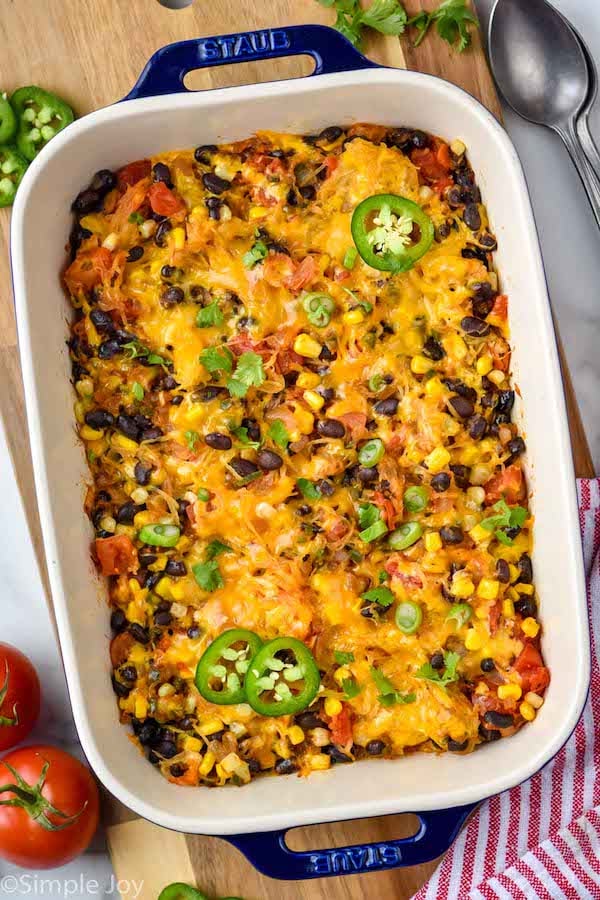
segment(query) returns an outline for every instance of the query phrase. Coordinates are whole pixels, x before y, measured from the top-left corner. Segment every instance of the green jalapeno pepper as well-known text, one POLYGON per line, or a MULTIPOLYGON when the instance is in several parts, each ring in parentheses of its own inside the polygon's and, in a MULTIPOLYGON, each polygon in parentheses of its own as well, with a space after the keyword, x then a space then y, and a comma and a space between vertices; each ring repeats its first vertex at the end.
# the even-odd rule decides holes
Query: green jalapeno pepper
POLYGON ((261 715, 273 717, 294 714, 306 708, 317 694, 320 684, 320 674, 315 661, 309 649, 300 641, 291 637, 280 637, 265 643, 253 659, 246 676, 245 685, 247 700, 254 710, 261 715), (289 657, 293 657, 295 661, 290 663, 289 657))
POLYGON ((14 112, 10 104, 6 93, 5 92, 0 95, 0 145, 7 144, 12 141, 17 130, 17 120, 14 112))
POLYGON ((172 883, 163 889, 159 895, 158 900, 208 900, 205 894, 189 885, 184 883, 172 883))
POLYGON ((139 540, 146 544, 153 546, 166 547, 174 547, 179 540, 181 533, 179 527, 169 524, 150 524, 141 528, 138 534, 139 540))
POLYGON ((261 638, 252 631, 244 629, 231 629, 224 632, 211 643, 200 659, 196 668, 195 681, 199 693, 208 701, 216 704, 229 705, 246 702, 246 692, 244 686, 244 680, 252 660, 259 652, 262 646, 261 638))
POLYGON ((0 207, 5 207, 10 206, 13 202, 17 189, 28 166, 28 161, 12 147, 0 146, 0 207))
POLYGON ((434 227, 432 221, 416 203, 402 196, 391 194, 381 194, 368 197, 355 208, 351 223, 352 238, 363 261, 373 268, 384 271, 404 272, 412 268, 415 263, 430 248, 434 235, 434 227))
POLYGON ((26 86, 15 91, 9 100, 17 118, 17 130, 16 143, 19 150, 28 160, 32 160, 47 143, 60 131, 73 121, 74 115, 73 110, 59 97, 36 86, 26 86))

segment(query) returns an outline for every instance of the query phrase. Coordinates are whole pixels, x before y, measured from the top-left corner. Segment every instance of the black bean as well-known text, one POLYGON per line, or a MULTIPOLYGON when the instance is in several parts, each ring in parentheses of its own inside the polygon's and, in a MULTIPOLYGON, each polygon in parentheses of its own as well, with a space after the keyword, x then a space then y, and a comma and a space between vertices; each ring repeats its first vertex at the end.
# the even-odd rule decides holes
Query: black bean
POLYGON ((329 756, 333 764, 352 762, 352 758, 347 754, 343 753, 339 748, 332 744, 322 747, 322 752, 329 756))
POLYGON ((117 182, 116 175, 111 170, 103 169, 95 173, 90 184, 91 189, 98 192, 103 195, 107 194, 111 190, 116 186, 117 182))
POLYGON ((366 752, 370 755, 377 756, 382 754, 385 750, 385 743, 381 740, 372 740, 366 744, 366 752))
POLYGON ((179 406, 183 403, 184 399, 183 395, 176 395, 171 398, 171 405, 179 406))
POLYGON ((88 188, 79 193, 73 202, 71 207, 72 211, 78 215, 83 216, 98 210, 102 203, 102 199, 101 195, 97 190, 93 190, 88 188))
POLYGON ((136 245, 130 249, 126 259, 127 262, 135 262, 142 258, 144 253, 144 249, 141 245, 136 245))
POLYGON ((114 632, 118 633, 124 630, 127 625, 127 619, 124 613, 121 609, 116 609, 112 611, 110 619, 110 627, 114 632))
POLYGON ((317 139, 326 143, 332 143, 339 139, 343 133, 343 129, 338 126, 328 126, 320 132, 317 139))
POLYGON ((231 449, 232 445, 232 441, 230 437, 224 433, 214 432, 206 435, 204 439, 206 444, 213 449, 225 451, 231 449))
POLYGON ((517 566, 519 573, 518 581, 521 583, 531 584, 533 580, 533 575, 532 562, 530 556, 527 554, 523 554, 518 561, 517 566))
POLYGON ((97 430, 112 427, 114 423, 114 416, 109 411, 99 408, 86 412, 84 419, 85 422, 89 427, 97 430))
POLYGON ((140 429, 133 416, 122 413, 118 415, 116 422, 116 428, 125 436, 135 441, 139 440, 140 429))
POLYGON ((210 154, 217 152, 218 148, 216 145, 201 145, 195 149, 194 154, 195 159, 199 162, 206 165, 210 164, 210 154))
POLYGON ((165 265, 161 267, 160 273, 162 278, 167 279, 171 278, 178 272, 177 267, 169 265, 165 265))
POLYGON ((150 637, 147 629, 138 623, 131 623, 128 628, 129 632, 135 640, 142 644, 146 644, 149 643, 150 637))
POLYGON ((295 722, 305 731, 317 728, 327 728, 327 724, 323 721, 313 712, 305 712, 295 716, 295 722))
POLYGON ((203 184, 206 190, 214 194, 219 195, 230 188, 231 182, 218 176, 213 172, 203 174, 202 179, 203 184))
POLYGON ((256 474, 260 471, 258 466, 252 461, 240 457, 236 457, 229 463, 234 470, 242 479, 256 474))
POLYGON ((487 430, 487 421, 482 415, 476 415, 470 420, 468 429, 470 437, 474 440, 479 440, 484 437, 487 430))
POLYGON ((470 418, 474 413, 474 407, 471 401, 466 398, 459 395, 454 395, 449 398, 449 404, 457 415, 461 418, 470 418))
POLYGON ((377 480, 378 476, 378 471, 376 467, 359 467, 357 471, 356 476, 358 480, 365 484, 371 483, 377 480))
POLYGON ((320 385, 316 388, 316 392, 324 399, 326 403, 331 402, 335 396, 335 392, 333 388, 320 385))
POLYGON ((449 467, 453 474, 455 483, 458 487, 464 490, 468 489, 469 483, 470 470, 467 466, 459 464, 454 464, 449 467))
POLYGON ((177 754, 178 750, 175 742, 168 740, 162 740, 155 745, 153 749, 156 755, 165 758, 171 758, 177 754))
POLYGON ((167 187, 171 188, 173 184, 169 167, 165 163, 159 162, 152 167, 152 180, 155 182, 163 182, 167 187))
POLYGON ((445 352, 441 344, 432 336, 430 336, 423 346, 422 351, 423 355, 432 360, 439 361, 445 356, 445 352))
POLYGON ((326 479, 320 479, 316 484, 317 489, 319 490, 322 496, 332 496, 335 492, 335 486, 331 482, 326 479))
POLYGON ((138 674, 134 665, 128 665, 123 667, 119 670, 119 674, 124 681, 131 683, 137 681, 138 674))
POLYGON ((525 452, 526 446, 524 441, 519 435, 508 442, 507 448, 511 454, 511 458, 514 459, 525 452))
POLYGON ((345 427, 343 423, 336 419, 326 418, 318 421, 316 427, 317 432, 324 437, 335 438, 339 439, 345 437, 345 427))
POLYGON ((172 620, 172 614, 168 611, 157 611, 154 616, 154 625, 162 627, 168 626, 172 620))
POLYGON ((137 505, 132 501, 130 500, 121 505, 117 511, 115 518, 118 524, 129 525, 133 524, 135 515, 141 510, 141 507, 137 505))
POLYGON ((497 240, 495 236, 487 231, 485 231, 479 234, 478 239, 479 244, 489 252, 497 249, 497 240))
POLYGON ((414 130, 412 134, 411 141, 414 148, 419 149, 424 149, 429 146, 430 139, 428 134, 420 130, 414 130))
POLYGON ((303 504, 298 507, 297 512, 298 515, 303 516, 307 515, 311 513, 311 507, 307 504, 303 504))
POLYGON ((470 203, 465 206, 463 214, 463 219, 465 223, 471 231, 478 231, 481 226, 481 218, 478 206, 474 203, 470 203))
POLYGON ((498 558, 496 564, 496 576, 499 581, 504 584, 508 584, 510 581, 510 574, 509 565, 507 561, 502 558, 498 558))
POLYGON ((115 330, 115 324, 109 313, 96 307, 90 311, 90 319, 97 331, 101 334, 112 334, 115 330))
POLYGON ((138 461, 135 466, 134 471, 134 475, 136 482, 140 485, 148 485, 152 471, 152 467, 140 461, 138 461))
POLYGON ((462 166, 455 171, 454 178, 457 185, 464 186, 473 186, 475 178, 473 171, 469 168, 465 166, 462 166))
POLYGON ((78 223, 76 223, 71 230, 69 237, 69 243, 71 254, 71 259, 73 260, 83 241, 91 236, 92 232, 84 228, 78 223))
POLYGON ((467 259, 476 259, 483 263, 487 269, 489 266, 487 255, 485 251, 479 248, 468 247, 461 250, 461 257, 467 259))
POLYGON ((508 390, 499 391, 496 398, 496 402, 493 413, 493 421, 496 425, 510 423, 515 396, 514 391, 508 390))
POLYGON ((303 199, 308 200, 313 200, 316 195, 316 189, 314 185, 309 184, 299 188, 299 192, 303 199))
POLYGON ((479 733, 482 738, 483 742, 494 742, 502 738, 502 736, 500 731, 493 729, 487 729, 480 725, 479 733))
POLYGON ((177 727, 184 731, 189 731, 193 729, 194 723, 194 719, 188 715, 177 721, 177 727))
POLYGON ((537 611, 537 605, 536 600, 532 597, 526 596, 514 601, 515 611, 523 618, 535 618, 537 611))
POLYGON ((513 726, 514 722, 513 716, 509 714, 504 714, 494 710, 489 710, 483 717, 486 723, 498 729, 504 729, 513 726))
POLYGON ((160 734, 161 730, 155 719, 148 718, 141 723, 137 719, 137 729, 136 726, 136 720, 134 720, 134 730, 142 746, 147 746, 155 743, 160 734))
POLYGON ((394 397, 390 397, 377 402, 374 406, 374 411, 379 415, 391 417, 395 415, 400 401, 394 397))
POLYGON ((463 529, 459 526, 443 526, 440 530, 440 535, 444 544, 452 545, 462 543, 464 536, 463 529))
POLYGON ((267 449, 262 449, 257 454, 256 460, 260 468, 265 471, 274 471, 280 468, 283 464, 283 458, 277 453, 267 449))
MULTIPOLYGON (((319 359, 322 361, 329 362, 335 361, 337 358, 337 353, 329 348, 327 345, 324 345, 319 355, 319 359)), ((319 373, 322 374, 326 374, 325 372, 319 373)))
POLYGON ((177 778, 181 777, 187 770, 187 766, 177 763, 172 765, 171 764, 169 771, 171 776, 177 778))
POLYGON ((179 286, 169 286, 162 294, 160 300, 161 305, 165 308, 170 308, 184 301, 185 297, 184 291, 179 286))
POLYGON ((448 237, 452 230, 452 226, 450 222, 442 222, 435 230, 435 238, 436 242, 441 243, 444 239, 448 237))
POLYGON ((193 392, 192 396, 192 400, 196 402, 209 402, 215 399, 219 396, 223 394, 225 389, 221 387, 213 385, 208 385, 193 392))
POLYGON ((413 148, 412 138, 413 133, 410 129, 402 127, 390 129, 388 132, 385 139, 386 144, 390 146, 399 148, 402 152, 407 152, 413 148))
POLYGON ((461 379, 455 378, 444 378, 443 381, 444 385, 451 391, 469 400, 474 404, 477 400, 477 393, 475 389, 467 386, 461 379))
POLYGON ((276 773, 280 775, 287 775, 292 773, 296 771, 297 767, 292 759, 279 759, 276 763, 274 767, 276 773))
POLYGON ((431 480, 431 485, 432 489, 438 493, 442 493, 446 491, 450 486, 451 480, 449 475, 445 472, 441 472, 433 476, 431 480))
POLYGON ((463 202, 462 197, 462 191, 460 187, 455 185, 448 190, 446 197, 448 203, 451 209, 455 209, 462 205, 463 202))
POLYGON ((440 651, 435 651, 430 658, 430 664, 432 668, 436 670, 440 670, 444 668, 444 654, 440 651))
POLYGON ((494 305, 494 298, 486 299, 475 296, 471 299, 473 316, 484 320, 490 313, 494 305))
POLYGON ((172 374, 168 373, 161 373, 152 383, 152 389, 158 391, 170 391, 179 387, 179 384, 172 374))
POLYGON ((467 747, 469 742, 467 738, 462 742, 458 742, 452 739, 448 739, 447 743, 447 747, 449 751, 454 752, 463 752, 467 747))
POLYGON ((154 242, 157 246, 161 248, 165 246, 165 240, 167 233, 172 229, 172 225, 169 219, 165 219, 160 222, 155 233, 154 238, 154 242))
POLYGON ((244 417, 241 423, 242 427, 246 428, 248 437, 250 441, 260 442, 261 438, 260 427, 255 419, 248 417, 244 417))
POLYGON ((122 683, 118 681, 114 675, 113 675, 111 679, 114 692, 118 697, 122 698, 126 698, 131 691, 132 687, 122 683))
POLYGON ((494 671, 496 667, 494 661, 491 657, 487 657, 482 659, 480 663, 480 667, 482 671, 488 673, 494 671))
POLYGON ((181 520, 185 520, 187 516, 187 510, 190 505, 189 501, 185 499, 178 499, 177 504, 178 502, 178 515, 181 520))
POLYGON ((185 575, 187 571, 186 563, 180 560, 169 559, 166 565, 165 570, 166 574, 172 577, 180 577, 185 575))
POLYGON ((483 320, 475 316, 466 316, 461 321, 461 327, 466 334, 473 337, 483 337, 490 333, 490 325, 483 320))
POLYGON ((201 633, 201 628, 197 625, 191 625, 187 630, 187 635, 191 640, 195 640, 199 637, 201 633))
POLYGON ((111 338, 101 343, 98 348, 98 357, 101 359, 111 359, 121 351, 119 342, 115 339, 111 338))

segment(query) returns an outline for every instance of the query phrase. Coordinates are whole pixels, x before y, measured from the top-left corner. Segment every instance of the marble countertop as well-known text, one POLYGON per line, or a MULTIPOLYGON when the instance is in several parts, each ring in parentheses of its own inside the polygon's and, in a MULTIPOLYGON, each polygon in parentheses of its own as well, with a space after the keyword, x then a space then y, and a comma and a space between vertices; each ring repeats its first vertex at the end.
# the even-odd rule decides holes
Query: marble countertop
MULTIPOLYGON (((553 133, 522 121, 509 110, 505 110, 506 126, 518 149, 528 180, 541 241, 553 309, 558 322, 596 468, 600 471, 600 419, 598 415, 600 386, 600 237, 577 175, 561 143, 553 133)), ((3 617, 2 640, 17 644, 34 662, 40 674, 44 691, 43 713, 33 737, 78 752, 77 739, 71 716, 63 673, 20 497, 17 491, 3 430, 0 422, 0 528, 3 538, 0 548, 0 569, 3 574, 3 617)), ((123 885, 119 893, 101 834, 82 859, 50 873, 24 872, 0 860, 0 898, 29 895, 80 900, 95 897, 112 900, 136 897, 136 885, 123 885)), ((556 4, 584 36, 600 69, 600 19, 596 0, 555 0, 556 4)), ((485 23, 493 4, 493 0, 477 0, 477 8, 485 23)), ((600 144, 600 103, 596 105, 591 122, 600 144)))

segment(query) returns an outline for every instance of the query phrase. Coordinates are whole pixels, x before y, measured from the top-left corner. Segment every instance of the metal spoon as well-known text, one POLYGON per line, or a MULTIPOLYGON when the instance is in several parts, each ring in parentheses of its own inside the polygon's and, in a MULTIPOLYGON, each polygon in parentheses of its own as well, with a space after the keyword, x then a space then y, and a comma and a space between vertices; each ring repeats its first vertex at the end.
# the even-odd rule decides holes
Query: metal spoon
POLYGON ((522 117, 532 122, 552 128, 562 139, 582 181, 600 229, 600 179, 594 170, 581 146, 576 126, 577 119, 584 109, 589 96, 590 78, 587 60, 581 43, 564 18, 545 0, 497 0, 492 13, 489 26, 489 53, 492 70, 498 86, 510 106, 522 117))
POLYGON ((600 178, 600 152, 591 132, 589 120, 590 114, 598 93, 598 75, 595 63, 585 42, 575 28, 571 27, 580 42, 587 61, 589 76, 589 88, 587 97, 577 122, 577 131, 581 142, 591 164, 595 167, 596 173, 600 178))

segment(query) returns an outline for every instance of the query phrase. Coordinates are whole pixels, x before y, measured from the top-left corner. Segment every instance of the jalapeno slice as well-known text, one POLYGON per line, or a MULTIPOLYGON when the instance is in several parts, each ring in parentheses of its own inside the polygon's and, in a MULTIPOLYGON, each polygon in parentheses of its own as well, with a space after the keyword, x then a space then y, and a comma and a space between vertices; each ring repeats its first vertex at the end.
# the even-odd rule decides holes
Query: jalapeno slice
POLYGON ((150 524, 142 527, 138 534, 139 540, 146 544, 153 546, 168 547, 174 547, 180 539, 181 533, 179 527, 169 524, 162 524, 150 524))
POLYGON ((263 645, 252 661, 246 677, 245 685, 248 702, 256 712, 264 716, 275 717, 294 714, 306 708, 317 694, 320 684, 320 675, 315 661, 309 649, 300 641, 291 637, 281 637, 270 641, 263 645))
POLYGON ((430 247, 434 237, 434 228, 432 220, 417 204, 407 198, 393 194, 379 194, 367 198, 355 208, 351 223, 352 236, 356 247, 363 261, 373 268, 384 271, 404 272, 412 268, 415 263, 430 247))
POLYGON ((12 141, 17 129, 17 120, 14 112, 10 104, 6 92, 0 95, 0 145, 6 144, 12 141))
POLYGON ((16 141, 18 149, 28 160, 32 160, 47 143, 60 131, 73 121, 74 117, 73 111, 65 101, 55 95, 36 86, 27 86, 18 89, 12 94, 10 101, 17 118, 17 132, 16 141))
POLYGON ((224 632, 211 643, 200 659, 196 668, 195 681, 199 693, 208 701, 216 704, 225 705, 244 703, 247 699, 244 683, 251 661, 259 652, 262 646, 262 641, 258 635, 252 631, 244 629, 231 629, 224 632))
POLYGON ((158 900, 208 900, 205 894, 189 885, 184 883, 172 883, 163 889, 159 895, 158 900))
POLYGON ((13 203, 17 189, 28 166, 28 161, 12 147, 0 146, 0 207, 5 207, 9 206, 13 203))

